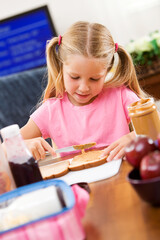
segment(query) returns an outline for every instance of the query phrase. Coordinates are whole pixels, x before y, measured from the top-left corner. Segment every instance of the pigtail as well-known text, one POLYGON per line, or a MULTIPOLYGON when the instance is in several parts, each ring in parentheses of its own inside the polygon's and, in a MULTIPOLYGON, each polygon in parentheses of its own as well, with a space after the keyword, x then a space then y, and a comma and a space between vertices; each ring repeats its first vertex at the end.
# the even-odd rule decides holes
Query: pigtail
MULTIPOLYGON (((108 81, 107 81, 106 85, 110 87, 119 87, 123 85, 127 86, 141 98, 143 97, 147 97, 148 95, 142 90, 140 86, 137 78, 135 69, 131 56, 127 53, 123 47, 120 46, 119 45, 116 53, 114 53, 114 58, 117 53, 118 62, 116 67, 115 72, 111 79, 108 81)), ((114 59, 112 61, 114 65, 114 59)))
POLYGON ((119 70, 121 71, 121 76, 123 80, 124 85, 125 85, 131 89, 134 92, 141 98, 144 97, 148 97, 148 94, 143 91, 140 86, 137 77, 136 72, 132 59, 130 55, 124 48, 120 47, 118 50, 118 52, 120 59, 121 65, 119 70))
POLYGON ((45 100, 52 97, 58 97, 63 95, 63 90, 64 88, 62 78, 62 68, 58 53, 59 49, 58 49, 60 46, 57 47, 58 41, 58 37, 54 37, 48 44, 46 50, 47 61, 48 75, 48 83, 43 95, 43 100, 45 100))

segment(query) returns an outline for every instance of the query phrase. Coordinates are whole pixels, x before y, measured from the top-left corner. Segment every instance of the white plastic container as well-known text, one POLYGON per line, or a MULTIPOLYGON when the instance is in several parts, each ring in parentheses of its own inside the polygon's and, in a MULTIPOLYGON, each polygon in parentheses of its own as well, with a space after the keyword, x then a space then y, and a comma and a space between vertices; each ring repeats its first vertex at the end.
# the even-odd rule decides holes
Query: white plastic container
POLYGON ((75 184, 71 187, 61 180, 53 180, 51 179, 27 185, 16 189, 10 192, 4 194, 0 196, 0 212, 1 216, 0 227, 0 240, 34 240, 32 239, 41 240, 54 240, 84 240, 86 236, 84 231, 83 226, 81 221, 85 214, 86 209, 89 199, 89 195, 87 191, 75 184), (10 226, 3 225, 3 211, 5 211, 6 205, 8 209, 12 203, 17 198, 29 193, 34 194, 38 190, 44 189, 50 195, 48 189, 53 186, 61 189, 62 199, 59 195, 59 199, 61 203, 61 208, 59 206, 56 194, 49 196, 54 200, 47 203, 52 207, 46 209, 46 214, 44 208, 44 203, 43 199, 38 202, 30 202, 30 210, 28 209, 29 213, 26 214, 25 209, 21 211, 21 216, 15 213, 13 221, 7 222, 10 226), (30 212, 32 216, 32 208, 36 208, 37 206, 40 212, 33 220, 27 219, 30 212), (57 204, 55 209, 55 204, 57 204), (23 222, 25 219, 25 223, 23 222))

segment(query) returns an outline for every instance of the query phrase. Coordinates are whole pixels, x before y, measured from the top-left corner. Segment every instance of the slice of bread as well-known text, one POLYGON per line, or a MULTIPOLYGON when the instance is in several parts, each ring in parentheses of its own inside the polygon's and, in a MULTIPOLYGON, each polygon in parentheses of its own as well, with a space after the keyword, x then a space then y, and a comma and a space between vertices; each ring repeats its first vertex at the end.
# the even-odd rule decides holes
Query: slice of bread
POLYGON ((69 166, 69 170, 75 171, 84 169, 93 167, 98 166, 102 164, 106 163, 107 156, 106 156, 102 158, 100 158, 101 154, 102 154, 102 150, 98 150, 96 151, 91 151, 85 152, 81 154, 74 157, 70 165, 69 166))
POLYGON ((102 164, 106 163, 107 156, 103 157, 105 158, 100 158, 101 154, 102 154, 102 150, 94 150, 92 151, 88 151, 74 157, 71 163, 70 163, 69 159, 67 162, 67 160, 56 163, 52 165, 47 165, 40 168, 43 179, 48 179, 61 177, 69 172, 69 170, 74 171, 76 171, 89 168, 98 166, 102 164))
POLYGON ((44 166, 41 168, 41 172, 43 179, 47 179, 56 178, 60 177, 68 173, 69 171, 69 161, 65 160, 65 161, 60 162, 53 164, 55 165, 50 165, 44 166))

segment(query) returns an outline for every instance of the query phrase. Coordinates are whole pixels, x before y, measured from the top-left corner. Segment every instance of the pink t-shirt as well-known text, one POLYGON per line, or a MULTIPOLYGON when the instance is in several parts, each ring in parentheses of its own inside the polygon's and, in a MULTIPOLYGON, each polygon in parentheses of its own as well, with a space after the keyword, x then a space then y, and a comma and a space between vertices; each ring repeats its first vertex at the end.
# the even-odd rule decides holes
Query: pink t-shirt
POLYGON ((103 90, 92 103, 84 106, 75 106, 70 102, 66 93, 62 99, 53 98, 49 99, 42 104, 31 116, 32 119, 40 129, 43 138, 50 138, 54 141, 58 148, 66 147, 67 146, 80 144, 92 142, 97 142, 96 147, 101 147, 106 146, 110 144, 119 138, 128 133, 129 133, 129 129, 128 125, 130 121, 128 114, 127 106, 132 103, 139 100, 136 94, 129 89, 125 87, 116 88, 104 89, 103 90))

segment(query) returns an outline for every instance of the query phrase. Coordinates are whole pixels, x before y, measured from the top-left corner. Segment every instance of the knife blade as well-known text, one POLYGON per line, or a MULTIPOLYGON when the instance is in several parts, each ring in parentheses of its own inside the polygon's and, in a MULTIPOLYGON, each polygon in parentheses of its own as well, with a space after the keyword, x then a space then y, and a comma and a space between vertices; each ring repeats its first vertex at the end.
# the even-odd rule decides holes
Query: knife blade
POLYGON ((88 143, 79 145, 75 145, 71 146, 58 149, 55 150, 56 153, 67 152, 78 150, 86 149, 90 148, 95 145, 97 144, 94 142, 90 143, 88 143))
POLYGON ((62 160, 62 158, 60 157, 51 157, 51 154, 49 159, 48 156, 46 159, 40 160, 38 162, 39 167, 40 167, 52 164, 65 161, 68 161, 68 159, 66 160, 62 160))

